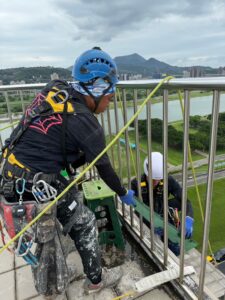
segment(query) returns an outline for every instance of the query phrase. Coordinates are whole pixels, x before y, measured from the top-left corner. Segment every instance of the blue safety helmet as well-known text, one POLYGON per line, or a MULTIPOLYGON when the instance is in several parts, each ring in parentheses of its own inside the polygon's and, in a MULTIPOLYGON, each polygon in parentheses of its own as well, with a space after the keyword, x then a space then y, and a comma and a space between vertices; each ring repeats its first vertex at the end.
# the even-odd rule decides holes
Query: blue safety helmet
POLYGON ((98 47, 94 47, 92 50, 88 50, 83 53, 77 58, 73 67, 72 74, 73 78, 77 81, 84 83, 92 82, 94 79, 101 78, 107 80, 110 84, 114 86, 118 82, 117 69, 116 65, 114 61, 107 53, 103 51, 98 47))

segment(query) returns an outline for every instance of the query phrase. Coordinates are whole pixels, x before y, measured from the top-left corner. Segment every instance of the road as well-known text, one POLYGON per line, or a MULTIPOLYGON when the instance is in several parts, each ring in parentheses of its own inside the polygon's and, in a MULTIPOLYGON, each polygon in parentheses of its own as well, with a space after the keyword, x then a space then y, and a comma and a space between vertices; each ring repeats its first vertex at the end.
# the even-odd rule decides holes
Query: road
MULTIPOLYGON (((196 160, 198 161, 193 161, 193 164, 194 168, 201 167, 199 166, 207 165, 208 163, 208 158, 203 158, 205 159, 196 160)), ((177 172, 182 171, 182 165, 178 165, 178 166, 169 167, 168 171, 171 172, 177 172)), ((220 161, 224 161, 225 159, 225 154, 220 154, 222 155, 217 155, 215 158, 215 162, 220 161)), ((188 163, 188 167, 191 167, 190 163, 188 163)))
MULTIPOLYGON (((208 174, 204 173, 206 174, 196 174, 197 183, 200 184, 206 183, 207 181, 208 174)), ((216 179, 220 179, 225 177, 225 170, 220 170, 222 171, 215 171, 214 176, 214 180, 216 179)), ((189 177, 192 177, 191 173, 189 173, 188 178, 187 186, 189 187, 194 186, 194 179, 189 177)), ((178 173, 180 174, 174 174, 173 177, 180 183, 182 183, 182 173, 178 173)))

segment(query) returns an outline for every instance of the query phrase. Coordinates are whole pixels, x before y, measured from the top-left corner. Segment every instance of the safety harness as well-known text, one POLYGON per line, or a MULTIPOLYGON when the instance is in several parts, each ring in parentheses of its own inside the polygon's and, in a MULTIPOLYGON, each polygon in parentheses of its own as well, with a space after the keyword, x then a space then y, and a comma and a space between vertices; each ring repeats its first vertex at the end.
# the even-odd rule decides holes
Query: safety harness
MULTIPOLYGON (((13 152, 14 147, 19 141, 24 133, 36 118, 58 114, 62 114, 62 136, 61 136, 64 165, 68 173, 70 170, 67 160, 66 153, 66 140, 67 118, 68 114, 73 114, 85 112, 91 112, 88 108, 75 100, 72 95, 73 91, 71 87, 67 82, 59 80, 54 80, 48 84, 42 92, 37 95, 31 104, 27 109, 19 124, 13 132, 10 139, 3 148, 3 152, 1 164, 1 183, 0 206, 0 212, 3 217, 4 225, 11 239, 28 223, 34 218, 38 207, 48 201, 52 200, 57 196, 57 192, 50 184, 54 182, 58 179, 62 182, 63 178, 58 174, 48 174, 38 173, 24 166, 21 162, 17 160, 13 152), (35 200, 29 201, 22 201, 26 183, 30 188, 29 192, 34 195, 35 200), (18 196, 19 202, 15 198, 15 191, 18 196)), ((31 228, 31 232, 27 232, 22 236, 14 247, 15 254, 24 258, 26 262, 34 266, 38 264, 36 257, 30 251, 35 235, 35 228, 31 228)), ((64 179, 64 185, 66 180, 64 179)))
POLYGON ((36 173, 31 171, 27 168, 17 160, 12 152, 13 149, 27 129, 35 119, 45 116, 50 116, 56 114, 62 114, 62 135, 61 139, 62 143, 62 151, 64 163, 65 168, 70 172, 70 169, 68 165, 66 154, 66 143, 65 136, 66 138, 67 118, 68 114, 72 114, 86 112, 91 112, 88 108, 80 103, 72 100, 72 87, 65 81, 58 80, 54 80, 49 83, 42 92, 38 94, 32 103, 27 109, 22 119, 17 127, 14 131, 11 137, 11 140, 7 143, 3 149, 3 161, 1 165, 1 171, 4 171, 4 164, 8 162, 7 166, 8 174, 5 174, 1 172, 2 176, 6 176, 6 179, 14 177, 17 178, 24 178, 27 180, 32 180, 36 173))
MULTIPOLYGON (((164 186, 163 180, 160 180, 156 187, 155 186, 153 190, 154 192, 154 211, 161 215, 163 215, 163 184, 164 186)), ((169 222, 175 226, 178 229, 180 225, 180 220, 178 210, 179 209, 175 208, 169 206, 168 208, 168 212, 169 222)), ((140 183, 141 191, 142 195, 148 195, 148 184, 145 179, 140 183)))

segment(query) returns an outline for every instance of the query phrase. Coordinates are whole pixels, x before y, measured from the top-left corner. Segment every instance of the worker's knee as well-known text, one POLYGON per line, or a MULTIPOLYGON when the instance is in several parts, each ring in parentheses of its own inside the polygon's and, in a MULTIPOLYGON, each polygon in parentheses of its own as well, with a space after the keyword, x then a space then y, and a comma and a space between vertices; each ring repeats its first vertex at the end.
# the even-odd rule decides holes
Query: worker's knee
POLYGON ((75 225, 78 229, 81 226, 91 227, 95 226, 96 220, 94 213, 87 207, 82 204, 78 207, 78 211, 76 220, 74 224, 74 227, 75 225))
MULTIPOLYGON (((75 241, 76 247, 78 243, 79 244, 82 244, 82 247, 85 247, 85 245, 89 245, 91 241, 94 244, 96 244, 97 238, 97 233, 96 220, 94 215, 91 211, 87 211, 86 213, 79 217, 79 221, 74 223, 69 232, 70 237, 75 241)), ((92 245, 93 250, 95 249, 94 245, 92 245)))

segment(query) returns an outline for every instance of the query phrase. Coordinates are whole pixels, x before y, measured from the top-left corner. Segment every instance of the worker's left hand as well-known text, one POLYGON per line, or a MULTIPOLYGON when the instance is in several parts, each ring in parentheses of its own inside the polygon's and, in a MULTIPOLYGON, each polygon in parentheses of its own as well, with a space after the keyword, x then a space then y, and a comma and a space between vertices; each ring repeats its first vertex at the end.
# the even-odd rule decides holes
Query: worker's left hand
POLYGON ((189 216, 186 216, 185 223, 185 228, 186 232, 185 234, 185 238, 190 239, 192 236, 193 231, 193 227, 194 219, 189 216))
POLYGON ((120 196, 121 201, 124 203, 128 205, 131 205, 136 206, 136 202, 134 198, 134 193, 136 193, 132 190, 127 190, 127 192, 124 196, 120 196))

